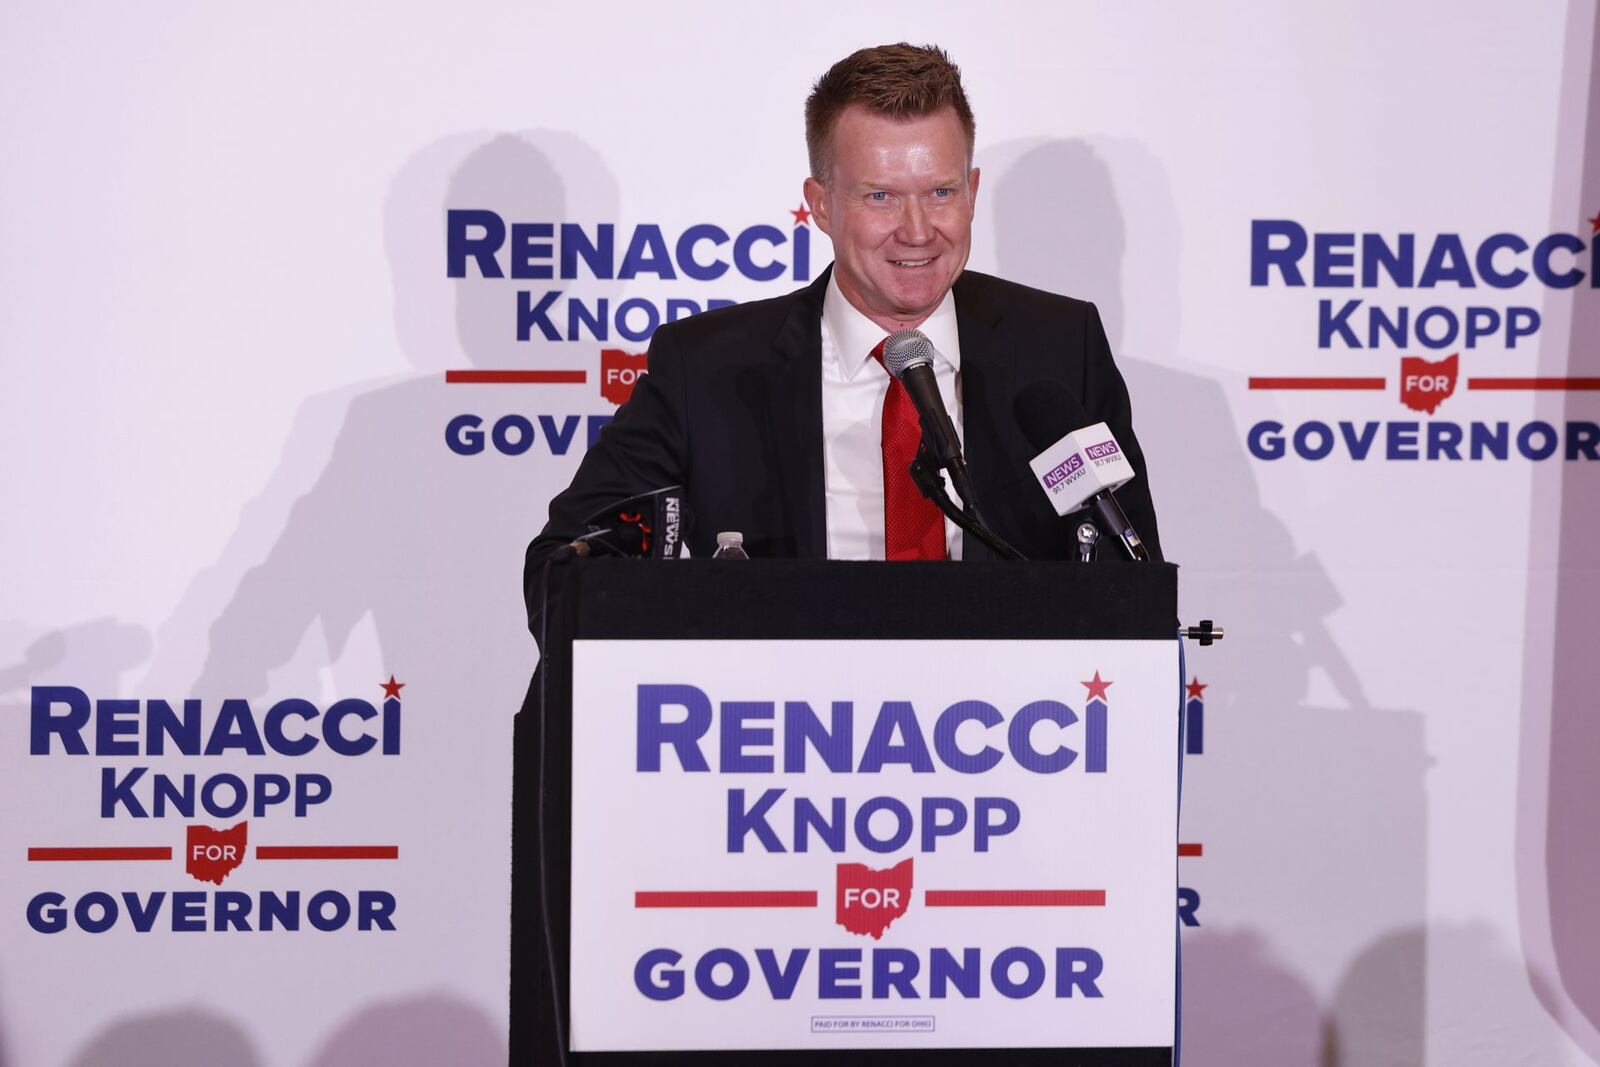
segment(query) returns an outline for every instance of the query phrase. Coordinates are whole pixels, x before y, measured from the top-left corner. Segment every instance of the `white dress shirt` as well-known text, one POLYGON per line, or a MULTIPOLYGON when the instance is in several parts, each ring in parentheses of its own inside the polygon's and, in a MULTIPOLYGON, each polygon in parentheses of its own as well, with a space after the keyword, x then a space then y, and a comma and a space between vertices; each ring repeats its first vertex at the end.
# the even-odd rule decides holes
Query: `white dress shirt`
MULTIPOLYGON (((840 290, 834 274, 827 285, 822 320, 822 393, 827 551, 828 559, 885 560, 883 455, 881 421, 890 375, 870 354, 888 334, 849 303, 840 290)), ((963 433, 959 383, 960 353, 953 291, 919 328, 939 352, 933 366, 939 390, 959 436, 963 433)), ((950 559, 961 559, 961 530, 945 519, 945 537, 950 559)))

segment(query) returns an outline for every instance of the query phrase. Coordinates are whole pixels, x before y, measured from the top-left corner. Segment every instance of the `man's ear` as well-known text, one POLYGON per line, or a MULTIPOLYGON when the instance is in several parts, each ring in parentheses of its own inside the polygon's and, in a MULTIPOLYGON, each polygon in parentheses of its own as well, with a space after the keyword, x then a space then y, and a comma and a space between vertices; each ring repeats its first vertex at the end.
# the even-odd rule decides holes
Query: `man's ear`
POLYGON ((803 185, 803 197, 819 229, 831 238, 832 232, 829 198, 827 188, 824 184, 813 177, 807 177, 803 185))

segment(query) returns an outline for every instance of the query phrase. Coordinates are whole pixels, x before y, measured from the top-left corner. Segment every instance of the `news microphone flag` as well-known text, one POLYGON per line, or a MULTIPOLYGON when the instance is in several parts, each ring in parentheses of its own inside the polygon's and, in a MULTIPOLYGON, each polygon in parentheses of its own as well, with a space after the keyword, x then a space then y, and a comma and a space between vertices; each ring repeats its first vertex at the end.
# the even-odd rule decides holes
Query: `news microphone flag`
POLYGON ((1102 421, 1071 432, 1032 459, 1029 465, 1040 485, 1045 490, 1058 514, 1064 516, 1081 509, 1090 498, 1104 491, 1117 489, 1131 480, 1136 474, 1107 425, 1102 421))

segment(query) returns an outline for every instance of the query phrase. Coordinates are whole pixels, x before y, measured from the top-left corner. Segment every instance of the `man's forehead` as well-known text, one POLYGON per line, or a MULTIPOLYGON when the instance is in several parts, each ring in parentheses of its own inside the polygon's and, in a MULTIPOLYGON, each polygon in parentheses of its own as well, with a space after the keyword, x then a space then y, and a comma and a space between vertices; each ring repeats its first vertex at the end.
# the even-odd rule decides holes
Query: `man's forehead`
POLYGON ((845 161, 856 179, 876 172, 933 176, 948 184, 963 180, 971 164, 969 149, 964 132, 953 110, 903 118, 852 108, 847 111, 834 131, 833 162, 845 161), (852 110, 860 113, 845 121, 852 110))

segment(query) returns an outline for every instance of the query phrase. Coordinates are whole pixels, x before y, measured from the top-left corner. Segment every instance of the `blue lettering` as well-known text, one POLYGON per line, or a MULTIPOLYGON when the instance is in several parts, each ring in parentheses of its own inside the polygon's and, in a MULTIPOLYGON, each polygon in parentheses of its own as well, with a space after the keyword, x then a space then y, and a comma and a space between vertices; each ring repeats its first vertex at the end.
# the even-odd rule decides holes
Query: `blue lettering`
POLYGON ((1351 233, 1317 233, 1313 239, 1313 284, 1317 287, 1352 287, 1354 283, 1353 267, 1355 235, 1351 233))
POLYGON ((1584 243, 1575 234, 1549 234, 1537 243, 1533 253, 1532 266, 1535 277, 1547 287, 1561 289, 1574 287, 1582 281, 1585 273, 1574 266, 1563 272, 1558 273, 1552 268, 1551 257, 1557 249, 1567 250, 1576 255, 1584 250, 1584 243))
POLYGON ((874 950, 872 958, 872 998, 877 999, 887 999, 892 989, 901 999, 919 999, 919 995, 911 983, 920 971, 920 961, 915 952, 904 948, 884 947, 874 950))
POLYGON ((549 223, 514 223, 511 228, 511 275, 517 279, 551 279, 553 271, 549 262, 535 264, 535 260, 550 260, 553 255, 553 244, 548 241, 537 241, 538 238, 551 238, 554 234, 554 226, 549 223))
POLYGON ((34 896, 29 902, 26 913, 28 923, 36 932, 49 934, 61 932, 66 927, 66 911, 64 907, 65 898, 62 894, 54 892, 42 892, 34 896))
POLYGON ((642 224, 636 228, 623 258, 618 277, 623 280, 632 279, 643 273, 652 273, 664 280, 674 280, 677 276, 659 226, 654 224, 642 224))
POLYGON ((680 236, 676 248, 676 259, 679 268, 687 278, 700 281, 710 281, 721 277, 728 269, 728 264, 720 258, 704 265, 694 258, 694 246, 701 241, 710 240, 716 247, 728 243, 729 235, 718 226, 707 224, 692 225, 680 236))
POLYGON ((459 455, 479 455, 484 449, 484 435, 481 429, 482 419, 472 414, 463 414, 452 418, 446 426, 445 437, 447 445, 451 451, 459 455))
POLYGON ((985 729, 992 727, 1003 721, 1003 716, 993 705, 982 701, 973 700, 958 702, 949 706, 940 716, 935 725, 934 736, 935 750, 944 764, 957 772, 973 774, 988 772, 1003 759, 1003 752, 992 746, 987 746, 975 753, 970 754, 961 750, 957 743, 957 732, 962 724, 969 721, 979 722, 985 729))
POLYGON ((1286 220, 1251 220, 1251 286, 1268 286, 1270 268, 1276 266, 1285 285, 1298 287, 1306 284, 1297 264, 1308 248, 1306 231, 1297 223, 1286 220), (1274 248, 1274 239, 1281 239, 1283 243, 1274 248))
POLYGON ((1274 460, 1283 458, 1286 450, 1282 434, 1284 427, 1282 423, 1272 420, 1263 420, 1253 425, 1247 435, 1247 447, 1252 456, 1261 460, 1274 460))
POLYGON ((1338 312, 1334 314, 1332 301, 1319 299, 1318 332, 1318 348, 1330 348, 1335 334, 1350 348, 1362 348, 1356 335, 1349 325, 1349 318, 1362 303, 1358 298, 1346 301, 1338 312))
POLYGON ((975 801, 974 847, 977 852, 988 852, 990 838, 1006 835, 1014 831, 1020 823, 1020 809, 1014 801, 1001 797, 978 797, 975 801))
POLYGON ((860 949, 822 948, 819 952, 819 999, 861 999, 862 991, 859 984, 861 953, 860 949))
POLYGON ((865 801, 857 811, 854 822, 855 833, 859 841, 872 852, 885 853, 897 851, 909 841, 912 831, 912 816, 908 807, 896 797, 881 796, 865 801), (874 837, 871 830, 871 817, 879 811, 888 811, 895 820, 895 829, 890 837, 881 839, 874 837))
POLYGON ((1055 953, 1056 959, 1056 972, 1055 995, 1059 998, 1070 998, 1075 988, 1086 997, 1097 998, 1103 995, 1093 981, 1103 972, 1103 959, 1099 953, 1089 948, 1057 948, 1055 953))
POLYGON ((943 999, 947 997, 947 986, 953 985, 961 996, 968 999, 977 998, 980 994, 981 955, 977 948, 962 949, 962 958, 959 964, 949 950, 936 947, 930 951, 930 999, 943 999))
POLYGON ((1475 287, 1476 283, 1459 235, 1444 233, 1437 236, 1422 270, 1418 285, 1424 288, 1434 287, 1442 282, 1453 281, 1463 288, 1475 287))
POLYGON ((741 275, 757 281, 769 281, 781 277, 785 265, 775 260, 763 265, 756 264, 750 255, 756 242, 765 242, 775 247, 785 243, 786 238, 782 231, 770 225, 757 225, 749 228, 740 233, 734 244, 734 264, 741 275))
POLYGON ((1509 272, 1502 273, 1496 266, 1494 260, 1495 254, 1503 249, 1509 249, 1518 256, 1529 248, 1527 242, 1519 236, 1509 233, 1498 233, 1489 237, 1479 246, 1476 257, 1477 272, 1489 286, 1496 288, 1512 288, 1527 280, 1528 271, 1519 267, 1509 272))
POLYGON ((1012 947, 1002 951, 995 956, 991 966, 991 982, 1002 995, 1012 999, 1024 999, 1038 992, 1045 980, 1045 970, 1043 961, 1035 951, 1025 947, 1012 947), (1024 977, 1019 981, 1013 981, 1010 972, 1013 965, 1019 963, 1024 967, 1024 977))
POLYGON ((1417 422, 1391 422, 1386 425, 1386 456, 1392 460, 1418 460, 1417 440, 1419 429, 1417 422))
POLYGON ((30 755, 48 755, 50 751, 49 739, 51 734, 59 735, 64 751, 69 754, 84 755, 89 751, 81 735, 90 715, 90 703, 86 694, 76 687, 34 686, 31 692, 30 739, 30 755), (66 714, 57 715, 50 710, 58 703, 66 706, 66 714))
POLYGON ((934 767, 911 703, 903 701, 885 701, 882 706, 866 745, 866 749, 858 770, 863 773, 878 773, 888 763, 902 763, 911 767, 915 773, 933 773, 934 767), (892 742, 897 732, 903 740, 898 744, 892 742))
POLYGON ((742 789, 731 789, 728 794, 727 849, 730 853, 743 853, 745 836, 753 832, 767 852, 785 852, 784 847, 766 820, 766 815, 786 790, 779 788, 766 790, 754 806, 746 810, 744 803, 746 792, 742 789))
POLYGON ((1355 460, 1360 461, 1366 458, 1377 436, 1377 423, 1370 421, 1364 424, 1362 431, 1358 433, 1353 423, 1342 420, 1339 424, 1340 433, 1351 456, 1355 460))
POLYGON ((784 703, 784 773, 800 773, 806 770, 806 750, 808 742, 829 770, 836 773, 848 772, 851 768, 853 729, 853 703, 849 701, 832 702, 831 729, 824 730, 820 719, 807 702, 790 701, 784 703))
POLYGON ((706 952, 697 963, 695 970, 696 987, 706 996, 714 1000, 723 1001, 735 998, 747 987, 750 975, 749 966, 741 954, 729 948, 717 948, 706 952), (719 965, 726 965, 732 973, 727 983, 718 983, 715 979, 715 968, 719 965))
POLYGON ((561 290, 551 290, 544 293, 535 305, 532 300, 532 292, 520 289, 517 294, 517 341, 530 341, 532 328, 536 326, 547 341, 561 341, 561 334, 549 317, 549 311, 562 294, 561 290))
POLYGON ((462 278, 466 276, 466 259, 470 256, 476 262, 480 276, 486 278, 502 278, 504 274, 493 255, 504 242, 506 235, 505 222, 494 211, 452 209, 447 211, 447 277, 462 278), (474 228, 482 229, 482 234, 474 236, 468 231, 474 228))
POLYGON ((580 256, 596 279, 612 279, 614 260, 614 225, 609 223, 599 224, 596 228, 595 239, 592 243, 581 225, 563 222, 560 232, 560 275, 562 279, 572 279, 578 276, 577 263, 580 256))
POLYGON ((771 754, 746 754, 746 746, 772 746, 774 735, 773 727, 748 725, 747 720, 758 719, 771 720, 776 712, 774 702, 725 702, 721 705, 719 770, 723 773, 771 773, 775 764, 771 754))
POLYGON ((1077 752, 1064 745, 1060 745, 1050 753, 1042 753, 1032 746, 1032 730, 1039 722, 1050 721, 1065 729, 1077 721, 1077 714, 1064 704, 1049 700, 1040 700, 1028 704, 1021 708, 1011 722, 1008 731, 1009 745, 1014 758, 1024 769, 1041 774, 1055 773, 1066 769, 1076 760, 1077 752))
POLYGON ((799 979, 810 953, 809 949, 803 948, 793 949, 789 952, 787 965, 779 969, 774 949, 756 948, 755 955, 773 999, 788 1000, 793 996, 799 979))
POLYGON ((684 974, 676 966, 682 959, 682 954, 669 949, 660 948, 647 951, 639 958, 634 970, 635 987, 647 998, 658 1001, 666 1001, 676 999, 684 993, 684 974))
POLYGON ((309 701, 291 698, 279 701, 269 709, 264 726, 267 743, 274 752, 289 756, 305 755, 317 746, 317 739, 304 732, 297 738, 292 739, 286 736, 283 730, 285 720, 292 715, 309 722, 317 718, 320 713, 309 701))
POLYGON ((640 685, 637 690, 636 715, 636 769, 641 772, 659 772, 661 768, 661 747, 671 745, 676 752, 680 765, 685 771, 706 772, 710 768, 698 744, 709 728, 713 716, 708 695, 694 686, 670 684, 666 685, 640 685), (669 723, 662 714, 666 707, 682 708, 686 714, 682 721, 669 723))

